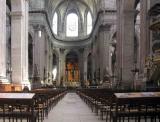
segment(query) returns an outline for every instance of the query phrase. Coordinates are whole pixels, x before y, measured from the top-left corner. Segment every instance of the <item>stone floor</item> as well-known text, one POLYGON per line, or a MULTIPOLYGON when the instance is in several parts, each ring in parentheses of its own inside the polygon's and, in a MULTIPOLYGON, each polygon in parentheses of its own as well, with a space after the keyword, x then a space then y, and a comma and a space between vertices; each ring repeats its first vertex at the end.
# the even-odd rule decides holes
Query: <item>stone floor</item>
POLYGON ((48 116, 49 117, 45 119, 44 122, 105 122, 105 120, 100 120, 100 117, 95 115, 95 113, 93 113, 89 107, 84 103, 76 93, 68 93, 50 112, 48 116))

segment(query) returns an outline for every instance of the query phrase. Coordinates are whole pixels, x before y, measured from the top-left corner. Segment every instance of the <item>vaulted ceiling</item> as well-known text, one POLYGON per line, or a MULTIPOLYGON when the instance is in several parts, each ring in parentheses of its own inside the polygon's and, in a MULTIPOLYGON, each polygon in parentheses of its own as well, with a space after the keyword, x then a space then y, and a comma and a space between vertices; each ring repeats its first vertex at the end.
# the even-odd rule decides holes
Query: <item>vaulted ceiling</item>
POLYGON ((60 13, 64 14, 66 11, 68 6, 69 7, 70 7, 72 3, 73 4, 75 5, 75 9, 76 7, 80 12, 82 15, 86 10, 86 9, 90 10, 94 17, 95 16, 96 16, 97 11, 98 7, 97 9, 99 2, 98 4, 98 0, 47 0, 46 2, 46 6, 50 14, 53 15, 53 14, 59 7, 60 13))
POLYGON ((77 1, 87 5, 92 11, 93 12, 96 8, 97 3, 98 5, 98 0, 47 0, 48 2, 48 6, 52 8, 52 9, 56 9, 58 5, 59 6, 62 2, 77 2, 77 1))

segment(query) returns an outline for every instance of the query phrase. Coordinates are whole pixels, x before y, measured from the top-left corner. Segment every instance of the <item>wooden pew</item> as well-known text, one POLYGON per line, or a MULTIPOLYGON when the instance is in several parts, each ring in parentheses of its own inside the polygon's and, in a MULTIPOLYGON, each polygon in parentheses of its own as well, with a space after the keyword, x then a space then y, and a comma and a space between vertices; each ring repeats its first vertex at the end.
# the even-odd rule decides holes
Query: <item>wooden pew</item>
POLYGON ((132 119, 136 120, 139 122, 143 119, 145 122, 148 120, 150 120, 150 122, 153 122, 153 120, 156 122, 156 120, 160 121, 160 92, 135 92, 131 93, 115 93, 115 107, 112 111, 111 109, 111 115, 110 113, 111 120, 108 121, 111 122, 109 121, 113 120, 113 122, 122 121, 120 120, 124 121, 126 119, 128 119, 129 122, 132 119))
POLYGON ((49 112, 53 107, 53 106, 57 104, 59 100, 63 98, 66 93, 66 90, 64 89, 59 89, 45 88, 41 88, 39 89, 35 89, 31 91, 31 93, 35 93, 36 95, 36 104, 35 108, 36 108, 39 114, 37 115, 39 115, 38 117, 42 122, 44 119, 44 117, 47 117, 49 112))
POLYGON ((113 97, 113 90, 109 89, 79 89, 77 92, 84 101, 91 107, 92 111, 93 111, 98 115, 100 114, 102 120, 104 118, 102 117, 106 114, 109 114, 111 102, 111 100, 113 97))
POLYGON ((5 122, 6 119, 12 120, 12 121, 20 119, 22 121, 24 119, 28 120, 32 122, 36 122, 37 113, 34 108, 35 100, 34 102, 35 94, 33 93, 0 93, 0 117, 3 118, 3 122, 5 122))

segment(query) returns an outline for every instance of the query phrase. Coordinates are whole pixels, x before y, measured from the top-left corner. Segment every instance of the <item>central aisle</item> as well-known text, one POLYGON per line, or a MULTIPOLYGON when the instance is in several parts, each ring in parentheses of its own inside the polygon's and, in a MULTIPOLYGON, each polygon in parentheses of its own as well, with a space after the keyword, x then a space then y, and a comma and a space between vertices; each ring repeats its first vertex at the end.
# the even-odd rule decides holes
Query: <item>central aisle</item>
POLYGON ((47 119, 44 120, 44 122, 105 122, 105 119, 104 121, 100 120, 100 117, 95 115, 95 113, 92 113, 90 108, 86 105, 76 93, 68 93, 50 112, 47 119))

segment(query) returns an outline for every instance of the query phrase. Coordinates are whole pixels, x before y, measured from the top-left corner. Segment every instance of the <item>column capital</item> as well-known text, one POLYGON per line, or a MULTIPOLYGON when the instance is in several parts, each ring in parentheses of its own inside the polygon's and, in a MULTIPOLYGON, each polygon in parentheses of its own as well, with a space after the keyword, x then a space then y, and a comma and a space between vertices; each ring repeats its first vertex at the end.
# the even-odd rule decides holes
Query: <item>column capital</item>
POLYGON ((60 48, 59 50, 61 51, 59 52, 63 54, 65 50, 66 49, 60 48))
POLYGON ((18 19, 22 17, 23 16, 22 11, 14 11, 10 12, 11 17, 17 18, 18 19))
POLYGON ((104 24, 100 25, 100 31, 110 31, 111 27, 111 24, 105 24, 103 25, 104 24))
POLYGON ((32 25, 35 31, 44 30, 45 28, 45 26, 40 24, 35 24, 37 25, 32 25))

